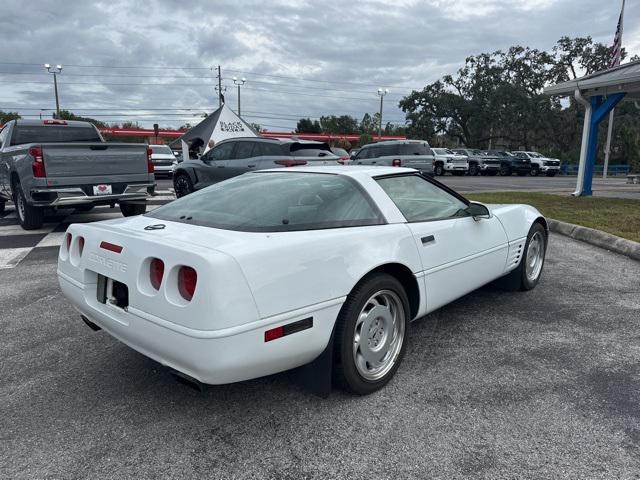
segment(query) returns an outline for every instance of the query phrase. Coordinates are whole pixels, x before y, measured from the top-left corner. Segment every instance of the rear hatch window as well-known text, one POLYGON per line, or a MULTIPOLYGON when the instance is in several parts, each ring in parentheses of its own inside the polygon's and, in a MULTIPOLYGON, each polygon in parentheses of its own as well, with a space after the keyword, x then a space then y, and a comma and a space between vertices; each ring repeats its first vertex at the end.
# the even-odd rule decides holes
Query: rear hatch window
POLYGON ((290 151, 292 155, 296 156, 311 157, 317 157, 334 156, 327 144, 317 143, 292 143, 290 147, 290 151))
POLYGON ((76 142, 101 142, 102 140, 96 130, 92 127, 65 126, 63 125, 18 125, 14 127, 11 143, 13 145, 17 145, 33 143, 53 143, 76 142))

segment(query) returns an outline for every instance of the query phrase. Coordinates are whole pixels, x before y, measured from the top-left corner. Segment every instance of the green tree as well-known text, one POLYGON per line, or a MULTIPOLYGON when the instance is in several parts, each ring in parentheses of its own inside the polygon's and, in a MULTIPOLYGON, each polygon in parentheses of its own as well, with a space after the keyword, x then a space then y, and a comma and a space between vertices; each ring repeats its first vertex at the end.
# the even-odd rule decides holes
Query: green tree
POLYGON ((16 112, 7 112, 0 110, 0 124, 4 124, 12 120, 17 120, 23 118, 16 112))
POLYGON ((298 120, 296 128, 296 133, 321 133, 322 129, 320 124, 318 120, 313 121, 309 118, 303 118, 298 120))

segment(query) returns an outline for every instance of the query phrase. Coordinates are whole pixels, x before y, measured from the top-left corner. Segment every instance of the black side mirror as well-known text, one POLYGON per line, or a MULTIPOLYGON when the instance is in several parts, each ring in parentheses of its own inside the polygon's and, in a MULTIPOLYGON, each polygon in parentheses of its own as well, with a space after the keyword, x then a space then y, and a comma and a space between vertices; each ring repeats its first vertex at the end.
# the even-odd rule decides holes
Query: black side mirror
POLYGON ((471 216, 477 221, 483 218, 487 219, 491 218, 491 214, 488 208, 484 205, 479 203, 471 202, 467 210, 470 216, 471 216))

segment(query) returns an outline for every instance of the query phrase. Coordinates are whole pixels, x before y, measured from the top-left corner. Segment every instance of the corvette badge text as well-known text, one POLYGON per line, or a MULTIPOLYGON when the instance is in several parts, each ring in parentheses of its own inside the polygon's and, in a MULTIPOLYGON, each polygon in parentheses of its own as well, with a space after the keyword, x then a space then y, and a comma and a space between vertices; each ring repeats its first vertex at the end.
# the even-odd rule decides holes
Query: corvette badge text
POLYGON ((123 273, 127 271, 127 265, 121 262, 120 262, 100 256, 94 253, 90 253, 89 258, 90 261, 98 264, 115 271, 121 272, 123 273))

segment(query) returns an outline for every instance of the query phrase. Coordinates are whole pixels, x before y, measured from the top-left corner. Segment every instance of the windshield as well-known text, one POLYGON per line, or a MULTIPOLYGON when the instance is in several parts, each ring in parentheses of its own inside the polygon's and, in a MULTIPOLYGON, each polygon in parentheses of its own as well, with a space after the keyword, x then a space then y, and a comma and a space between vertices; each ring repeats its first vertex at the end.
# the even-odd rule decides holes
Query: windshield
POLYGON ((434 151, 438 154, 448 154, 447 149, 443 148, 433 148, 433 152, 434 151))
POLYGON ((163 145, 151 145, 152 153, 154 154, 173 155, 173 153, 170 147, 163 145))
POLYGON ((18 145, 32 143, 50 143, 73 142, 103 142, 94 127, 84 127, 53 125, 21 125, 19 124, 14 127, 11 143, 13 145, 18 145))
POLYGON ((384 224, 384 218, 363 189, 351 178, 339 175, 293 172, 267 172, 245 174, 212 186, 174 201, 151 212, 147 216, 159 219, 223 229, 250 232, 281 232, 384 224))

